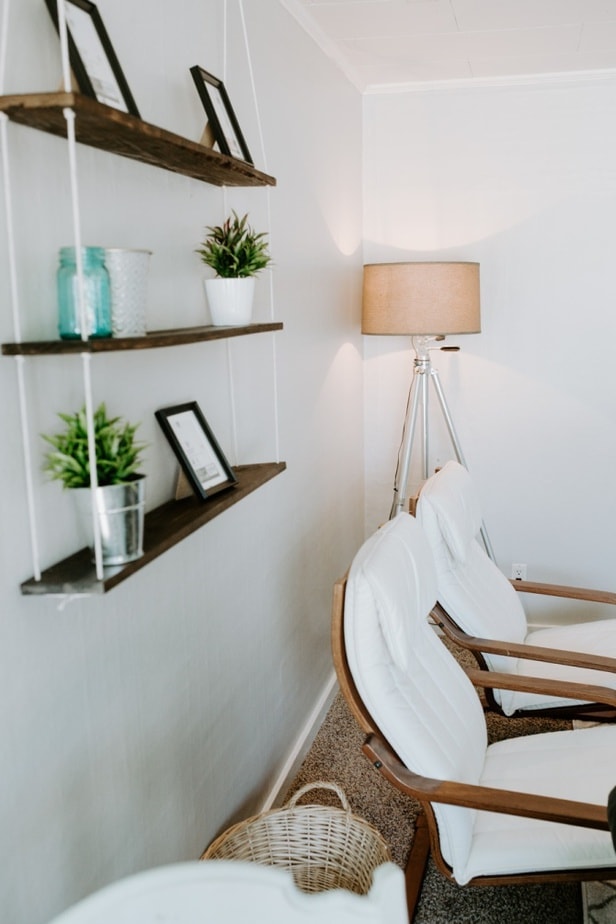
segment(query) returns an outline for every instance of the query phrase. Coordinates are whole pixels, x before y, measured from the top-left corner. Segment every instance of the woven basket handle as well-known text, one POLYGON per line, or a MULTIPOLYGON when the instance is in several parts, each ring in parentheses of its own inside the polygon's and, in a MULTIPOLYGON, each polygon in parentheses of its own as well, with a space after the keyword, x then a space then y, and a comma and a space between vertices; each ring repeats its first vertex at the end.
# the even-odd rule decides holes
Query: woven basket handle
POLYGON ((338 797, 345 811, 350 813, 350 805, 344 792, 337 784, 329 782, 320 781, 306 784, 297 791, 288 801, 287 806, 294 807, 300 798, 309 791, 315 789, 327 789, 333 791, 338 797))

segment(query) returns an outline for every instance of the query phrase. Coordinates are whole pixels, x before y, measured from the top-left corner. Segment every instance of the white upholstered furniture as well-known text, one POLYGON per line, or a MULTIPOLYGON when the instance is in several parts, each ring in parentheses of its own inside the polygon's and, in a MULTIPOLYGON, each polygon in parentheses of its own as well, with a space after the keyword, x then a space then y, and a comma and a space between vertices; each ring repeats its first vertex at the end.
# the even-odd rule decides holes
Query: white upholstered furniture
MULTIPOLYGON (((616 856, 608 829, 606 804, 616 773, 616 726, 604 724, 595 727, 515 738, 488 746, 483 708, 471 681, 426 619, 436 601, 436 575, 430 550, 418 521, 403 512, 376 532, 357 553, 346 579, 337 582, 334 593, 332 640, 334 659, 341 688, 357 720, 368 736, 363 750, 388 779, 424 805, 433 855, 441 871, 461 884, 616 878, 616 856)), ((406 871, 411 915, 425 861, 420 830, 406 871)), ((478 670, 470 673, 482 682, 503 681, 526 686, 526 681, 478 670)), ((576 699, 574 686, 562 684, 562 693, 576 699)), ((614 705, 616 694, 606 690, 606 699, 614 705)))
MULTIPOLYGON (((525 676, 534 675, 616 687, 616 619, 604 619, 531 630, 525 612, 517 591, 547 594, 554 596, 616 604, 616 593, 518 581, 510 582, 485 552, 478 538, 482 517, 477 496, 469 472, 457 462, 451 461, 423 484, 417 505, 416 515, 424 530, 435 560, 438 585, 438 606, 434 616, 450 637, 476 653, 479 663, 488 669, 525 676)), ((489 702, 507 715, 529 710, 545 712, 554 709, 582 715, 577 702, 560 700, 546 694, 495 690, 489 702)), ((589 717, 600 717, 597 709, 585 710, 589 717)))
POLYGON ((220 924, 243 924, 255 921, 270 924, 308 924, 312 921, 322 924, 404 924, 407 920, 402 871, 390 862, 376 868, 372 889, 366 897, 342 890, 308 894, 296 888, 290 872, 253 863, 215 860, 180 863, 153 869, 129 877, 100 890, 55 918, 50 924, 220 924))

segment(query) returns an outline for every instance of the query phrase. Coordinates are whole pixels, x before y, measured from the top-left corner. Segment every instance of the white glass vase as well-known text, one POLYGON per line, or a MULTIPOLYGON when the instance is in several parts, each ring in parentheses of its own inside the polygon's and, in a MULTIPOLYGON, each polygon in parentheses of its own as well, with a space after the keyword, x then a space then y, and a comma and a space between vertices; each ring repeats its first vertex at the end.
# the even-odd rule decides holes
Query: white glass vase
POLYGON ((112 337, 129 337, 144 336, 146 332, 147 290, 151 250, 110 248, 105 250, 105 263, 110 277, 112 337))

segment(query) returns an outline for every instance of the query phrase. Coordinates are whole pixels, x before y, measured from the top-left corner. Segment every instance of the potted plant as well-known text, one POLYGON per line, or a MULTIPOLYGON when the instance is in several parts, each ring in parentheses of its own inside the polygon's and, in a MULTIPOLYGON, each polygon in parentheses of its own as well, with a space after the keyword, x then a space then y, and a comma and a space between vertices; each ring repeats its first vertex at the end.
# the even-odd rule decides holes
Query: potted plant
POLYGON ((93 546, 93 506, 98 523, 101 540, 103 564, 123 564, 143 556, 143 528, 145 504, 145 476, 137 471, 145 445, 136 441, 135 436, 138 425, 132 425, 117 417, 109 418, 103 402, 94 413, 93 422, 96 462, 97 486, 93 503, 91 491, 90 463, 86 412, 84 408, 72 414, 59 413, 59 417, 66 425, 61 433, 42 436, 53 448, 45 455, 44 469, 53 479, 60 480, 65 488, 71 489, 76 501, 78 514, 86 532, 89 544, 93 546))
POLYGON ((250 323, 256 275, 272 261, 268 250, 267 233, 255 232, 248 222, 247 213, 241 219, 234 210, 221 226, 206 226, 206 236, 197 252, 204 263, 216 272, 215 278, 205 280, 205 287, 213 325, 235 326, 250 323))

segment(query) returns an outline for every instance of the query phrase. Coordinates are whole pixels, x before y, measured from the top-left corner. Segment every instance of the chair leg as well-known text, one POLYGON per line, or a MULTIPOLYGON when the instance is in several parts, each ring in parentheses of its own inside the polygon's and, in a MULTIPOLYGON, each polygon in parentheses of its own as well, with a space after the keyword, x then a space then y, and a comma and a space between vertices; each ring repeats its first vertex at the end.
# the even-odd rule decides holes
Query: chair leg
POLYGON ((409 922, 412 924, 419 899, 426 867, 430 852, 430 840, 426 816, 422 810, 417 817, 414 835, 405 871, 406 894, 409 922))

